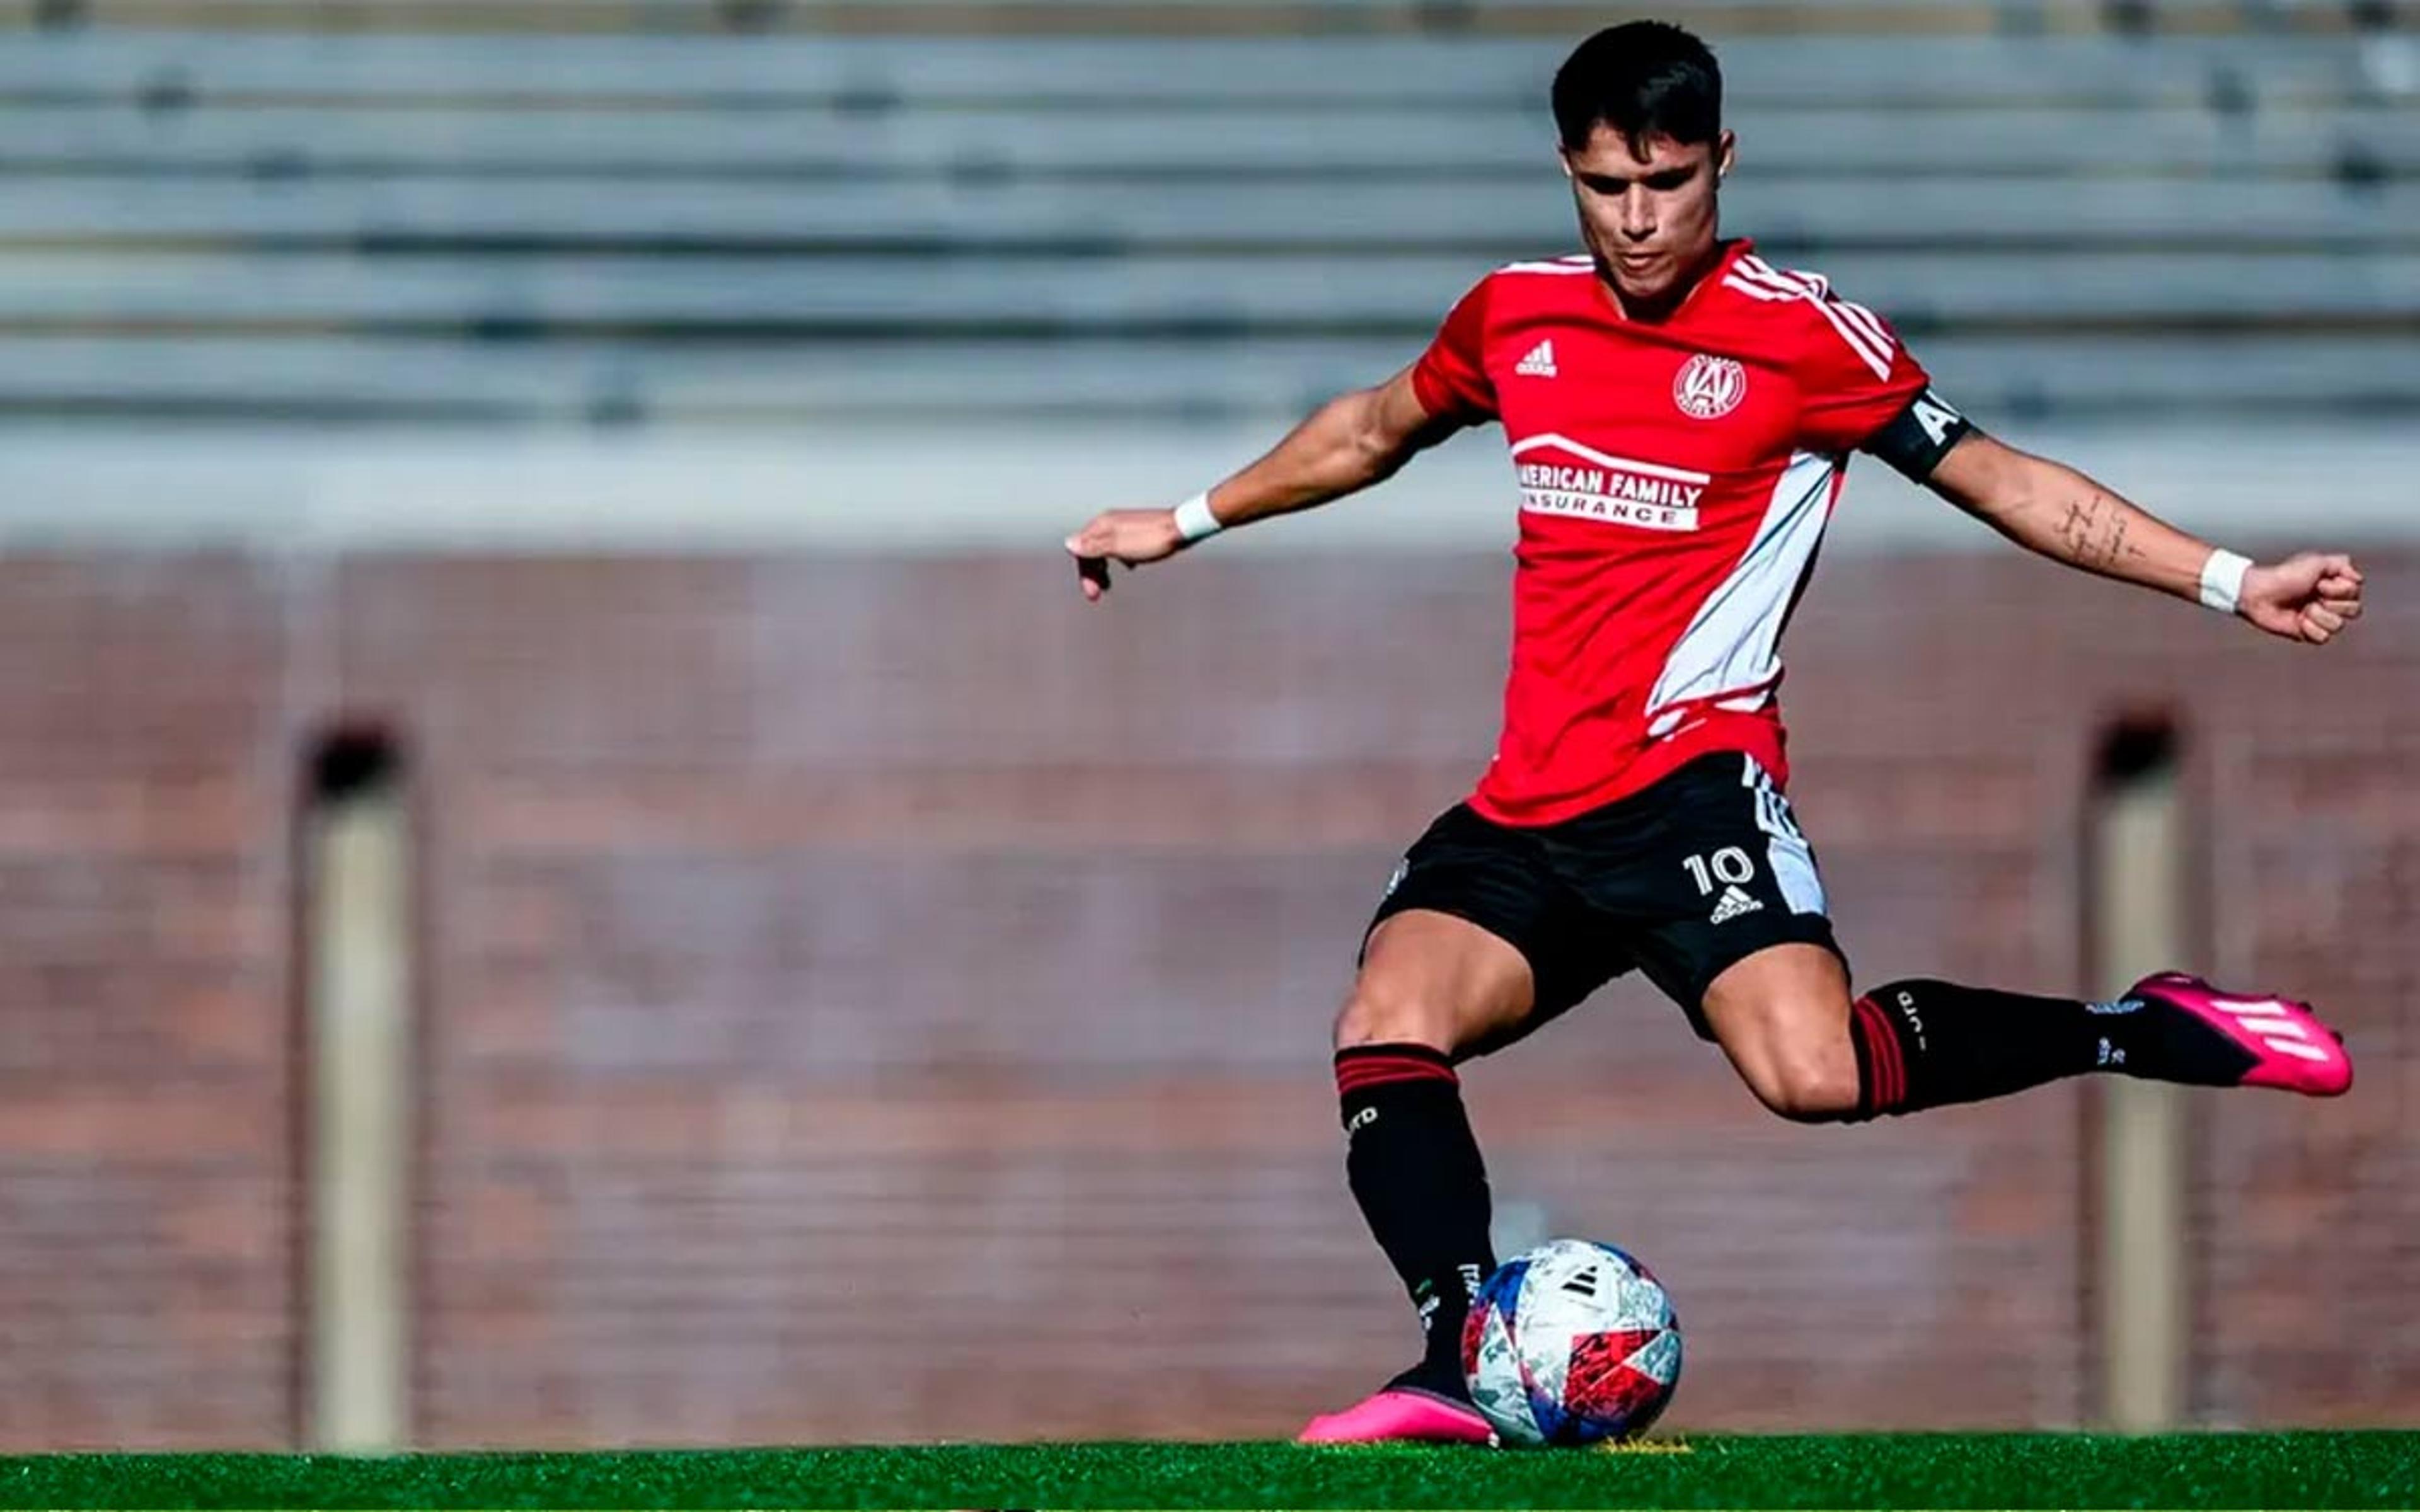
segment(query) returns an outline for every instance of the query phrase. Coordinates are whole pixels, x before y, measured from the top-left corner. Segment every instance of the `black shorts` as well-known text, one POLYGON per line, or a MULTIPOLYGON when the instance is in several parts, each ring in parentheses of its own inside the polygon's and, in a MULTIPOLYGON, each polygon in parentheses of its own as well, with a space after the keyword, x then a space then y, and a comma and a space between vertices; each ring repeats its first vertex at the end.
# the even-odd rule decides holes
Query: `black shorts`
POLYGON ((1401 862, 1370 928, 1399 912, 1424 908, 1466 919, 1514 946, 1532 967, 1537 1022, 1563 1013, 1617 976, 1636 967, 1683 1010, 1700 1038, 1713 1038, 1700 1007, 1707 986, 1729 966, 1765 948, 1785 943, 1815 944, 1838 954, 1815 859, 1784 798, 1754 758, 1732 751, 1701 757, 1645 789, 1565 822, 1533 828, 1500 825, 1461 804, 1438 817, 1401 862))

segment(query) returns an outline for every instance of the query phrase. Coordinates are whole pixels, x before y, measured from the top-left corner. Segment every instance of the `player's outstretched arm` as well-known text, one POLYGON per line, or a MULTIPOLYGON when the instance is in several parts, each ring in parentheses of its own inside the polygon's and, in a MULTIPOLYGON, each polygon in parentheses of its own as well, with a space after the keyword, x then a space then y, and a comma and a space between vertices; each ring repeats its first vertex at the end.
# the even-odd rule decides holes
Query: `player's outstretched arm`
POLYGON ((2363 577, 2345 554, 2305 552, 2269 565, 2255 564, 2167 524, 2077 471, 1975 433, 1962 440, 1942 460, 1929 480, 1933 490, 2030 550, 2097 574, 2139 584, 2236 613, 2266 632, 2302 642, 2323 645, 2362 613, 2363 577))
POLYGON ((1312 413, 1262 457, 1212 489, 1172 508, 1110 510, 1098 515, 1064 541, 1087 600, 1098 601, 1109 589, 1110 563, 1133 566, 1162 560, 1217 531, 1331 501, 1388 478, 1415 454, 1455 429, 1453 423, 1430 416, 1416 396, 1408 368, 1378 386, 1340 395, 1312 413))

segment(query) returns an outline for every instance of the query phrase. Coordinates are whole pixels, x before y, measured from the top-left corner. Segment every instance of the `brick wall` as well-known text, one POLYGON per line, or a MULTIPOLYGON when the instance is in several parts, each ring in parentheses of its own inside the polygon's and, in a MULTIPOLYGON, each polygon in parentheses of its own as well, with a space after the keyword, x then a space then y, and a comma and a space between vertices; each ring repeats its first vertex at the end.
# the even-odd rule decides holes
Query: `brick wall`
POLYGON ((292 1125, 286 819, 292 789, 286 586, 275 572, 235 560, 92 561, 11 557, 0 563, 0 1440, 10 1447, 274 1444, 289 1434, 296 1320, 291 1266, 292 1125))
MULTIPOLYGON (((0 607, 0 837, 12 882, 0 930, 83 973, 7 976, 0 1180, 0 1336, 38 1412, 0 1403, 0 1442, 277 1443, 291 1430, 287 800, 303 731, 341 719, 384 723, 407 745, 420 851, 427 1046, 417 1431, 437 1444, 1277 1433, 1370 1383, 1412 1347, 1410 1318, 1343 1192, 1324 1042, 1358 930, 1399 849, 1484 761, 1502 665, 1505 564, 1495 559, 1253 560, 1208 553, 1085 609, 1056 561, 362 559, 330 564, 81 561, 11 566, 0 607)), ((1796 794, 1863 974, 1937 973, 2048 991, 2082 987, 2079 855, 2093 749, 2109 718, 2164 706, 2186 724, 2211 967, 2318 995, 2354 1034, 2364 1080, 2343 1103, 2195 1093, 2196 1411, 2213 1421, 2420 1421, 2420 1336, 2404 1305, 2420 1232, 2420 945, 2398 928, 2420 891, 2420 559, 2378 563, 2374 620, 2329 655, 2265 645, 2216 620, 2007 556, 1831 563, 1792 634, 1796 794)), ((1594 1233, 1632 1246, 1668 1277, 1691 1333, 1678 1426, 2059 1425, 2091 1412, 2081 1087, 1864 1129, 1799 1129, 1766 1116, 1652 993, 1627 985, 1467 1078, 1508 1228, 1594 1233)))

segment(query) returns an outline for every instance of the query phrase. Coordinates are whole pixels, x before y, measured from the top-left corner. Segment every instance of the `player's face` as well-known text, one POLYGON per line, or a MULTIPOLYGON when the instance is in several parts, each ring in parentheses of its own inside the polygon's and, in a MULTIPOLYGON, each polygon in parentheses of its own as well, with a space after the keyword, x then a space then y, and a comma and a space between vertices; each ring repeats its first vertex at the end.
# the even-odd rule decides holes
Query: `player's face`
POLYGON ((1650 306, 1670 298, 1701 272, 1713 256, 1717 231, 1717 187, 1734 157, 1734 138, 1727 130, 1714 142, 1684 146, 1663 134, 1650 134, 1637 145, 1610 127, 1599 124, 1583 149, 1560 149, 1590 251, 1608 272, 1626 304, 1650 306))

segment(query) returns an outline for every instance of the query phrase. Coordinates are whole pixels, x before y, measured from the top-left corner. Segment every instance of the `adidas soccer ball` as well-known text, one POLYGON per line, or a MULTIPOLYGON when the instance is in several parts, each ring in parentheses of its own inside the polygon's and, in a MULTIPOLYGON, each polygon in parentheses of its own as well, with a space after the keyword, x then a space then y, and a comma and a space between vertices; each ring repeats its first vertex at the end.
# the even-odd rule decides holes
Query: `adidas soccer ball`
POLYGON ((1486 1282, 1472 1306, 1463 1336, 1463 1362, 1473 1399, 1507 1444, 1581 1445, 1644 1431, 1663 1411, 1677 1383, 1683 1350, 1676 1315, 1664 1289, 1644 1266, 1618 1248, 1587 1241, 1565 1239, 1551 1242, 1502 1264, 1486 1282))

